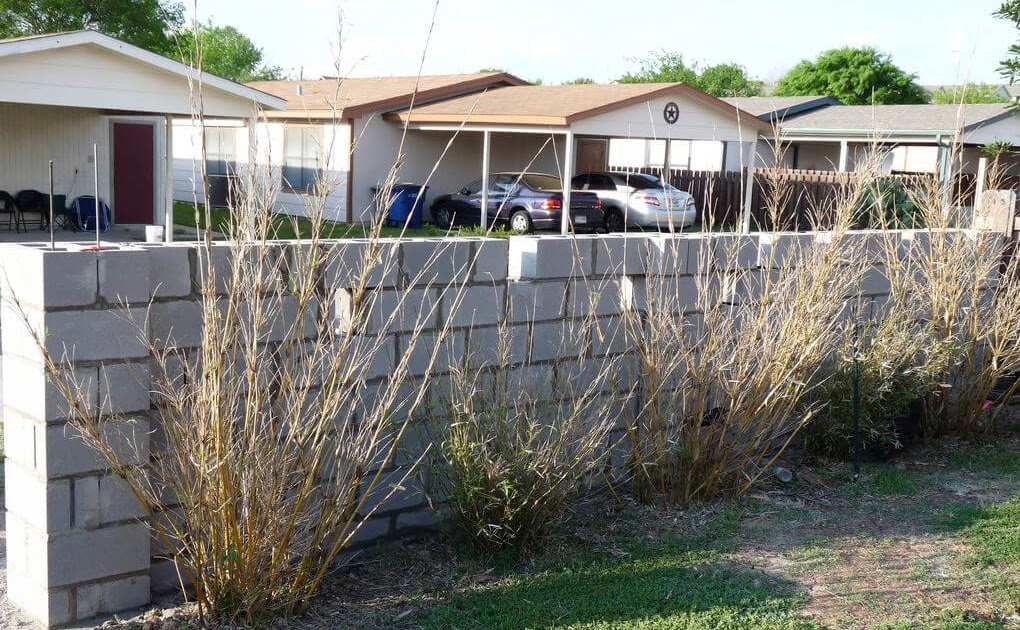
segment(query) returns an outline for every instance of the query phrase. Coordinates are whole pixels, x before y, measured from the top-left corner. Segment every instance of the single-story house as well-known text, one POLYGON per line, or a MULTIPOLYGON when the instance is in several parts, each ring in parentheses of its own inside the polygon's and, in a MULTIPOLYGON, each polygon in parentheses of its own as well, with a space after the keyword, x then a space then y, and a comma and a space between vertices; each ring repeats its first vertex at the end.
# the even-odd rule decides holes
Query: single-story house
MULTIPOLYGON (((220 129, 206 133, 207 169, 218 169, 217 161, 247 161, 249 153, 258 164, 267 164, 281 187, 277 211, 299 215, 306 213, 309 186, 321 172, 332 189, 327 202, 327 219, 354 221, 365 220, 374 212, 374 190, 397 164, 396 180, 429 185, 432 195, 459 189, 487 172, 530 170, 558 174, 568 182, 572 173, 590 169, 663 167, 737 170, 752 160, 757 139, 771 130, 770 124, 730 104, 684 84, 641 84, 553 86, 531 85, 506 73, 255 83, 250 86, 287 99, 286 110, 268 114, 249 134, 239 130, 241 123, 219 123, 220 129)), ((189 120, 175 121, 175 197, 193 200, 194 182, 201 171, 201 129, 189 120)))
POLYGON ((99 196, 110 205, 116 223, 172 225, 171 176, 173 118, 191 115, 194 90, 201 88, 206 115, 234 120, 249 118, 253 111, 283 108, 283 100, 259 90, 199 72, 183 64, 90 30, 0 41, 0 189, 13 194, 28 189, 49 192, 49 161, 53 162, 54 192, 68 198, 95 194, 97 176, 99 196))
POLYGON ((838 100, 829 96, 815 95, 813 96, 792 96, 788 97, 770 96, 740 97, 728 97, 723 100, 766 121, 775 124, 780 123, 788 118, 826 107, 843 104, 838 100))
MULTIPOLYGON (((832 105, 786 116, 778 127, 785 149, 782 165, 788 168, 829 171, 851 171, 875 145, 889 149, 883 168, 888 173, 947 173, 951 170, 976 174, 982 146, 995 142, 1005 142, 1020 148, 1020 116, 1006 104, 966 104, 962 105, 891 105, 857 106, 832 105), (960 147, 960 154, 950 162, 954 145, 960 147)), ((759 151, 760 158, 769 166, 770 151, 759 151)), ((1014 158, 1007 158, 1006 168, 1017 169, 1014 158)))

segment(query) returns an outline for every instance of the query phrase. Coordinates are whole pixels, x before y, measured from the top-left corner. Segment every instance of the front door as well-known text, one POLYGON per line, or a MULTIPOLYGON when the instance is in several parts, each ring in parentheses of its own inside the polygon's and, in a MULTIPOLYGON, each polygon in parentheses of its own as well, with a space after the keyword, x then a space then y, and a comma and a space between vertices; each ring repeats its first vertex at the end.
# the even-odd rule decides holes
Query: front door
POLYGON ((608 141, 603 139, 578 139, 577 144, 577 173, 598 172, 607 170, 607 149, 608 141))
POLYGON ((112 211, 115 223, 128 224, 150 224, 154 222, 155 184, 155 124, 147 122, 113 122, 112 176, 113 182, 113 196, 112 211))

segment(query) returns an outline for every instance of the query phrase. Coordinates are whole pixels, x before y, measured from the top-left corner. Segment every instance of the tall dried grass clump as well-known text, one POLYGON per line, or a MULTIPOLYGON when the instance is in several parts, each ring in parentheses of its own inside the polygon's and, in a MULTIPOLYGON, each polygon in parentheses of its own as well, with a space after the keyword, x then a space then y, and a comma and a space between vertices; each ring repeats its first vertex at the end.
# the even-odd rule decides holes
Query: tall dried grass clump
POLYGON ((910 304, 916 318, 931 328, 932 353, 946 352, 946 364, 939 378, 941 385, 929 396, 926 404, 925 433, 929 435, 952 433, 966 435, 988 431, 1004 413, 1003 403, 1018 389, 1017 374, 1020 369, 1020 264, 1011 245, 998 233, 976 231, 963 224, 952 191, 933 181, 930 186, 919 186, 913 193, 914 203, 920 210, 928 229, 915 233, 899 262, 890 256, 894 293, 910 304))
POLYGON ((627 435, 632 457, 632 476, 638 497, 645 502, 684 503, 745 492, 772 467, 776 459, 818 408, 805 409, 804 400, 838 337, 839 328, 867 264, 860 243, 845 234, 869 179, 864 176, 840 198, 837 224, 827 240, 802 247, 784 245, 780 236, 760 269, 741 264, 739 246, 725 247, 722 235, 708 235, 699 257, 700 274, 692 279, 673 279, 650 273, 645 278, 646 303, 627 314, 628 338, 636 350, 637 409, 627 419, 627 435))
MULTIPOLYGON (((146 321, 136 322, 153 360, 153 453, 125 446, 113 418, 86 405, 85 388, 69 366, 74 356, 48 355, 41 330, 35 340, 45 356, 48 373, 73 411, 72 425, 126 483, 148 515, 162 555, 175 563, 183 584, 197 601, 200 613, 227 622, 252 624, 272 615, 297 613, 307 606, 367 518, 391 492, 384 485, 384 472, 406 427, 406 415, 424 399, 428 378, 413 376, 408 366, 435 305, 410 302, 411 291, 397 293, 397 302, 382 308, 376 279, 391 275, 397 262, 391 244, 381 239, 382 217, 370 228, 368 238, 346 244, 321 240, 331 183, 323 176, 305 207, 312 224, 311 235, 299 242, 275 242, 275 191, 266 172, 254 167, 243 174, 245 182, 231 210, 230 242, 213 243, 209 223, 195 249, 199 271, 198 302, 202 319, 197 343, 183 350, 172 332, 164 339, 148 338, 146 321), (404 352, 383 378, 370 382, 396 331, 400 331, 404 352)), ((429 331, 436 344, 422 343, 427 374, 436 361, 443 334, 429 331)), ((392 169, 379 198, 387 199, 396 174, 392 169)))
POLYGON ((439 445, 431 475, 433 496, 442 500, 462 541, 473 553, 484 556, 521 555, 537 550, 561 520, 573 499, 590 487, 610 451, 608 438, 617 421, 619 405, 604 392, 618 374, 617 359, 584 357, 574 363, 575 371, 560 363, 555 376, 551 365, 534 365, 516 356, 510 328, 500 326, 495 360, 486 365, 475 356, 469 356, 450 374, 444 386, 436 386, 441 414, 436 423, 443 428, 436 441, 439 445))

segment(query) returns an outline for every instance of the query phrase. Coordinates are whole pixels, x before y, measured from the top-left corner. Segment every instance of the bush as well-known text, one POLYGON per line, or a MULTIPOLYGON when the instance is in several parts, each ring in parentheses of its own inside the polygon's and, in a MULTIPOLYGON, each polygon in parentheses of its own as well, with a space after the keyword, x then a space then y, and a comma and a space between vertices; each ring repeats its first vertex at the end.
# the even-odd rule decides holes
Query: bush
POLYGON ((588 376, 565 384, 559 401, 541 393, 549 385, 536 379, 528 366, 511 367, 505 330, 500 362, 492 368, 471 368, 469 359, 450 375, 448 391, 440 393, 447 416, 435 419, 444 429, 430 487, 433 497, 443 501, 460 536, 472 552, 485 556, 526 553, 538 548, 560 520, 571 500, 583 490, 608 451, 609 435, 616 419, 615 406, 598 393, 612 373, 613 360, 601 360, 578 371, 588 376))
POLYGON ((862 454, 874 459, 884 459, 912 442, 920 426, 924 398, 937 386, 937 376, 942 370, 942 358, 924 354, 935 346, 922 340, 931 334, 926 327, 911 324, 908 312, 893 306, 893 311, 877 324, 855 333, 852 326, 847 328, 840 348, 832 362, 831 370, 819 389, 817 399, 824 406, 804 430, 805 447, 814 454, 843 459, 852 458, 854 449, 853 414, 853 391, 855 378, 854 359, 858 360, 857 380, 859 387, 860 405, 859 420, 862 454))

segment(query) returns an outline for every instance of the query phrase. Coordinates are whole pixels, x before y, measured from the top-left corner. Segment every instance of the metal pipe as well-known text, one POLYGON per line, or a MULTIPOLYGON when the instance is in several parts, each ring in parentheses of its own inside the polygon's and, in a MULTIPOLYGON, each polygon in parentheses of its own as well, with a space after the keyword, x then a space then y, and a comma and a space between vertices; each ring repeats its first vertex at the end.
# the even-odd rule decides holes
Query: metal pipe
POLYGON ((49 170, 49 221, 50 243, 50 249, 55 250, 54 220, 54 190, 53 167, 54 163, 53 160, 49 160, 48 168, 49 170))
POLYGON ((98 144, 94 142, 93 149, 94 175, 95 201, 95 212, 94 216, 96 232, 96 247, 97 251, 101 248, 100 231, 100 221, 99 219, 100 209, 98 155, 98 144))

